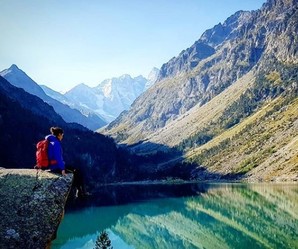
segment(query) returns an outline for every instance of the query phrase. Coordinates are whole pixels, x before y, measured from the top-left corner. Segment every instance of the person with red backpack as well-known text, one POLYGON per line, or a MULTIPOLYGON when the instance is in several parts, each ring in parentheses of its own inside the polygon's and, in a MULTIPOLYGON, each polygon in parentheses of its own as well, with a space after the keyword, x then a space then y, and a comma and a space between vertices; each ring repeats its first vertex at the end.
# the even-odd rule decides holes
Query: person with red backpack
POLYGON ((46 136, 45 139, 50 142, 49 143, 48 149, 48 153, 49 163, 50 161, 49 167, 51 171, 60 173, 65 176, 65 163, 63 159, 63 153, 61 143, 64 134, 63 130, 59 127, 51 127, 50 130, 51 134, 46 136), (51 162, 55 161, 54 162, 54 163, 51 162))
POLYGON ((64 133, 62 129, 59 127, 51 127, 50 130, 51 134, 46 136, 44 141, 40 141, 37 145, 37 151, 36 155, 37 159, 37 168, 48 168, 53 172, 57 173, 61 173, 62 175, 66 175, 65 170, 65 163, 63 159, 63 154, 62 150, 61 141, 63 138, 64 133))
POLYGON ((45 170, 51 169, 50 170, 55 173, 61 173, 62 175, 66 175, 66 171, 73 174, 73 185, 75 192, 75 197, 85 197, 91 194, 86 192, 85 188, 84 179, 82 172, 78 167, 74 167, 70 165, 66 166, 63 159, 61 141, 63 139, 64 131, 59 127, 50 127, 51 134, 46 136, 44 140, 39 141, 36 146, 36 164, 33 168, 45 170))

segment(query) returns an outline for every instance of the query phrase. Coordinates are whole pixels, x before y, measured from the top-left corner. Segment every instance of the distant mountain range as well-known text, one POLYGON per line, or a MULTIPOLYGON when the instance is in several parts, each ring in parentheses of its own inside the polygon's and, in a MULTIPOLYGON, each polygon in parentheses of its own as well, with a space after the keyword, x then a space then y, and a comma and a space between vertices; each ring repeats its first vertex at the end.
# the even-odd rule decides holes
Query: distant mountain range
POLYGON ((0 75, 3 77, 13 85, 17 87, 21 88, 30 93, 40 98, 53 107, 58 114, 67 122, 74 122, 82 125, 92 130, 98 129, 98 128, 103 126, 107 123, 97 115, 83 115, 82 113, 75 109, 70 108, 69 106, 47 95, 39 85, 35 82, 24 72, 15 65, 12 65, 11 67, 0 72, 0 75))
POLYGON ((96 113, 102 117, 108 122, 113 121, 123 110, 128 110, 133 102, 138 96, 149 88, 156 81, 159 70, 154 68, 149 75, 147 79, 142 76, 140 76, 133 78, 127 74, 117 78, 107 79, 103 81, 96 87, 90 87, 84 84, 78 85, 63 95, 68 99, 68 104, 84 112, 96 113))
POLYGON ((24 72, 15 65, 12 65, 11 67, 0 72, 0 75, 16 86, 24 89, 28 92, 41 98, 46 102, 53 106, 56 111, 68 122, 76 122, 92 130, 98 129, 99 128, 114 120, 123 110, 128 110, 135 99, 142 93, 152 86, 157 79, 159 71, 157 68, 153 68, 147 79, 142 76, 140 76, 133 78, 129 75, 122 75, 121 77, 104 80, 96 87, 90 87, 82 83, 73 88, 64 94, 59 93, 48 87, 43 85, 40 86, 35 82, 24 72))
POLYGON ((124 145, 129 145, 132 151, 142 154, 154 154, 161 151, 179 150, 184 156, 169 161, 168 165, 184 161, 198 164, 219 175, 238 174, 242 177, 254 177, 259 174, 259 180, 298 178, 297 168, 298 162, 297 93, 298 49, 297 51, 298 13, 297 0, 268 0, 258 11, 238 11, 225 21, 204 32, 198 41, 162 66, 156 83, 136 100, 129 111, 121 115, 107 126, 99 131, 111 136, 124 145), (277 120, 283 120, 282 126, 277 120), (285 154, 289 158, 284 162, 285 154))

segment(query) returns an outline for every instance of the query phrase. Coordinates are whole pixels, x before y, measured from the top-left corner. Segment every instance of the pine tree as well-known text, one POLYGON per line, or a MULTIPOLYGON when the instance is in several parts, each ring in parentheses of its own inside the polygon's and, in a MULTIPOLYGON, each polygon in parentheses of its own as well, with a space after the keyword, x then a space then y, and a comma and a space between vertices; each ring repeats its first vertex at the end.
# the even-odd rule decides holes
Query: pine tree
POLYGON ((112 245, 111 247, 111 242, 108 236, 108 234, 105 230, 101 232, 98 236, 95 244, 95 248, 93 249, 113 249, 112 245))

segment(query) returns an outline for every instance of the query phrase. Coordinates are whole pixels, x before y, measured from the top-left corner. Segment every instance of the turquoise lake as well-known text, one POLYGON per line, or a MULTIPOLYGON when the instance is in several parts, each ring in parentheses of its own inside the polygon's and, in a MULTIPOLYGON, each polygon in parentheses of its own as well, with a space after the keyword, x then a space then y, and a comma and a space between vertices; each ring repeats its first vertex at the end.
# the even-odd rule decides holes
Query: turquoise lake
POLYGON ((275 184, 271 183, 265 184, 221 183, 193 183, 191 184, 163 184, 106 186, 97 194, 85 200, 72 203, 66 209, 65 217, 59 227, 57 238, 52 244, 52 249, 94 249, 96 239, 100 232, 104 230, 108 233, 114 249, 124 249, 128 248, 143 249, 150 248, 154 249, 207 248, 246 248, 250 249, 259 248, 286 248, 293 249, 298 248, 298 184, 275 184))

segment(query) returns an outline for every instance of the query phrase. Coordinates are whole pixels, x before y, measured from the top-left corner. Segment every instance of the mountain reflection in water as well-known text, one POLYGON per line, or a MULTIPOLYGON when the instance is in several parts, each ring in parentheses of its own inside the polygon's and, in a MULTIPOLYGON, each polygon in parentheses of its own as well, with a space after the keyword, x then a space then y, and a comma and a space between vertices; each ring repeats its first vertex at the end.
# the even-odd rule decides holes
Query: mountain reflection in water
POLYGON ((58 238, 52 243, 52 248, 71 249, 79 248, 81 249, 94 248, 96 239, 99 233, 105 229, 108 233, 114 249, 123 248, 207 248, 298 248, 298 184, 214 184, 200 183, 202 184, 126 185, 105 187, 97 196, 80 204, 78 209, 68 209, 58 231, 58 238))

